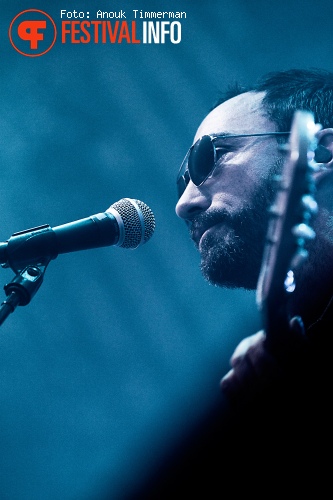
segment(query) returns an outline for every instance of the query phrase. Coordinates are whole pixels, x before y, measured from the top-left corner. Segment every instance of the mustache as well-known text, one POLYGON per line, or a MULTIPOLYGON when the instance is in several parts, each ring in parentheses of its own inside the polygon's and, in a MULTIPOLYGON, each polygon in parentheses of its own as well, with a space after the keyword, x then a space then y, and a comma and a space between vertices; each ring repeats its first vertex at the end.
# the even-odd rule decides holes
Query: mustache
POLYGON ((235 218, 231 216, 226 210, 220 210, 222 209, 209 212, 204 212, 191 219, 187 221, 188 228, 191 238, 197 245, 200 238, 204 231, 213 226, 220 223, 226 223, 231 222, 235 223, 235 218))
POLYGON ((204 232, 211 227, 221 223, 229 227, 234 231, 235 235, 239 235, 254 231, 258 233, 258 220, 261 221, 260 226, 265 228, 265 224, 263 224, 263 214, 266 212, 265 207, 260 205, 261 206, 253 207, 246 206, 239 212, 235 213, 231 213, 226 209, 218 209, 202 213, 197 215, 187 222, 189 233, 196 246, 198 247, 200 239, 204 232))

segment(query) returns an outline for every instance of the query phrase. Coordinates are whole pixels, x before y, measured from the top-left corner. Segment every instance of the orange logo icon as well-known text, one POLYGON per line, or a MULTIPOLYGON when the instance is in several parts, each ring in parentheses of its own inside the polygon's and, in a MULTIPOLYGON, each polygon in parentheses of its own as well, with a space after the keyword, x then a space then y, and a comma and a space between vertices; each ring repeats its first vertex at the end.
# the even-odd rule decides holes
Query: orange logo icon
POLYGON ((20 12, 12 21, 9 28, 9 38, 12 45, 16 51, 25 56, 31 57, 35 57, 43 55, 49 51, 53 46, 56 40, 57 31, 56 26, 52 18, 46 13, 40 10, 32 9, 31 9, 20 12))

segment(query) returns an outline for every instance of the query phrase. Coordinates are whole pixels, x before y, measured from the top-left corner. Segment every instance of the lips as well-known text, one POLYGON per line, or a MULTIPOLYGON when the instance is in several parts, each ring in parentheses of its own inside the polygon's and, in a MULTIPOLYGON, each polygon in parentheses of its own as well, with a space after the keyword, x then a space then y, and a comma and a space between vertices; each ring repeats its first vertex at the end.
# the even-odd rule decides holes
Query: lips
POLYGON ((220 224, 224 224, 228 221, 228 216, 226 212, 218 211, 220 212, 216 212, 206 213, 200 215, 188 222, 189 229, 191 238, 198 247, 200 242, 200 241, 205 233, 214 227, 220 224))
POLYGON ((217 221, 219 222, 215 222, 209 225, 201 226, 195 229, 192 229, 191 232, 191 237, 198 248, 200 243, 200 242, 205 233, 214 227, 218 224, 221 224, 221 221, 217 221))

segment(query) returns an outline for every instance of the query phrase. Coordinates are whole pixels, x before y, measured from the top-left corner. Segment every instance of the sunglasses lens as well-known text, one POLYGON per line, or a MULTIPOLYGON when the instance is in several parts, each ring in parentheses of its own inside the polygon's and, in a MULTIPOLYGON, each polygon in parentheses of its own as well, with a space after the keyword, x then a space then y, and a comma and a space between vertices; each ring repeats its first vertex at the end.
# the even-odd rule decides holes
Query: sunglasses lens
POLYGON ((188 168, 188 159, 190 152, 192 148, 187 152, 187 153, 182 163, 179 171, 177 176, 177 180, 176 182, 177 186, 178 198, 180 198, 184 192, 190 180, 188 168))
POLYGON ((194 144, 189 156, 188 161, 188 168, 192 182, 197 186, 201 185, 207 178, 211 173, 214 168, 215 160, 215 152, 213 143, 210 136, 206 135, 201 138, 194 144))
POLYGON ((178 199, 181 197, 185 190, 188 184, 190 179, 188 170, 185 170, 184 174, 183 172, 183 175, 178 176, 177 181, 177 189, 178 199))
POLYGON ((184 192, 190 180, 197 186, 201 185, 213 171, 215 163, 215 151, 213 143, 210 136, 206 135, 201 138, 191 147, 183 161, 177 177, 177 183, 178 197, 180 198, 184 192))

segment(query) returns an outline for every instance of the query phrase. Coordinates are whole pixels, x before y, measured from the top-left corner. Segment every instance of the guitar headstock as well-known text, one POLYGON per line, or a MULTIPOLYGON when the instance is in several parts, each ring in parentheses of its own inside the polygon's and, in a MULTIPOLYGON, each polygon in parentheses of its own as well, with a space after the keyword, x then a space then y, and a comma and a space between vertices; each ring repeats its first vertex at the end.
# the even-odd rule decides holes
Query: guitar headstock
POLYGON ((277 179, 278 185, 277 194, 273 205, 270 210, 270 217, 262 264, 257 287, 257 303, 259 310, 264 313, 265 330, 268 336, 271 325, 281 319, 289 293, 293 291, 296 285, 293 276, 293 271, 304 262, 307 257, 306 243, 316 236, 310 225, 312 215, 316 212, 317 206, 314 197, 315 190, 312 165, 314 156, 314 151, 317 145, 316 134, 322 127, 314 123, 314 119, 312 113, 305 111, 297 111, 294 116, 289 141, 285 148, 286 156, 281 176, 277 179))

